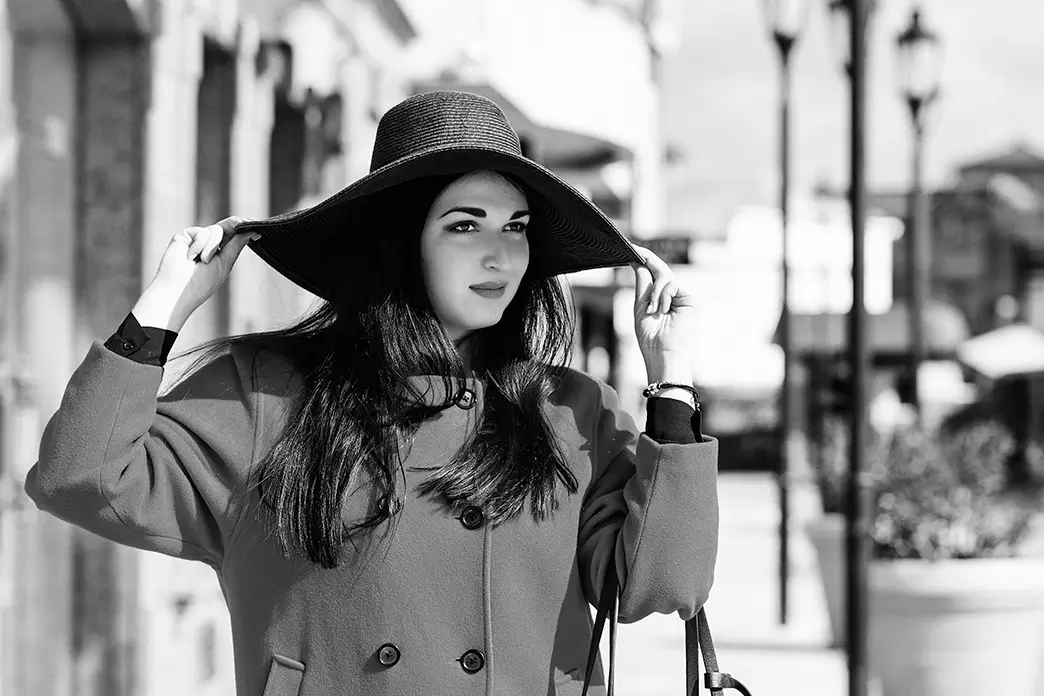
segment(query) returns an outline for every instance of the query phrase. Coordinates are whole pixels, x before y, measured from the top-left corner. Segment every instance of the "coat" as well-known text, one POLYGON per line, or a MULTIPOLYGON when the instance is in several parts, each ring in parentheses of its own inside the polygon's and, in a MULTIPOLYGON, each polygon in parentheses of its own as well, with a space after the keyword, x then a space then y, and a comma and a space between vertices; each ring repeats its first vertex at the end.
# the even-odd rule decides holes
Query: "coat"
MULTIPOLYGON (((437 465, 452 456, 483 411, 484 383, 467 379, 465 398, 420 426, 406 460, 401 509, 336 569, 321 569, 302 554, 286 556, 258 514, 259 502, 248 487, 252 468, 276 442, 288 415, 291 393, 300 380, 285 362, 230 349, 157 399, 164 368, 132 362, 95 343, 72 377, 59 408, 44 430, 39 457, 27 476, 25 490, 39 508, 118 543, 208 564, 215 570, 231 616, 238 696, 402 695, 507 696, 580 693, 592 629, 591 612, 606 572, 613 568, 620 578, 620 621, 636 621, 656 611, 692 618, 710 594, 717 549, 717 441, 661 445, 639 431, 610 386, 571 370, 545 407, 580 489, 574 496, 561 489, 559 509, 539 524, 528 512, 498 526, 487 525, 478 506, 455 514, 437 501, 410 493, 425 474, 409 467, 437 465)), ((367 495, 352 495, 345 514, 362 517, 367 495)), ((442 378, 413 377, 437 399, 442 378)))

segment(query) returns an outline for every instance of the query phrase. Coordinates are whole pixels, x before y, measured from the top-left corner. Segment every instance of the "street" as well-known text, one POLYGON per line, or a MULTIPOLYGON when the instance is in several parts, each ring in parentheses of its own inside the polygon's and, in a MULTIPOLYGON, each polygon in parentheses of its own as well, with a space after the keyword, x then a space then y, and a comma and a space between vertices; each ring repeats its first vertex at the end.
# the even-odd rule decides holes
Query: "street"
MULTIPOLYGON (((801 530, 802 521, 818 515, 815 490, 807 483, 792 490, 793 513, 789 621, 785 627, 778 624, 778 596, 777 549, 778 499, 775 481, 769 474, 722 474, 719 483, 721 522, 719 554, 714 588, 706 609, 717 649, 719 668, 742 681, 757 696, 837 696, 847 692, 844 652, 828 649, 828 625, 825 605, 821 594, 813 550, 801 530)), ((618 641, 617 692, 630 696, 684 694, 685 664, 683 623, 675 616, 654 615, 632 625, 621 625, 618 641)))

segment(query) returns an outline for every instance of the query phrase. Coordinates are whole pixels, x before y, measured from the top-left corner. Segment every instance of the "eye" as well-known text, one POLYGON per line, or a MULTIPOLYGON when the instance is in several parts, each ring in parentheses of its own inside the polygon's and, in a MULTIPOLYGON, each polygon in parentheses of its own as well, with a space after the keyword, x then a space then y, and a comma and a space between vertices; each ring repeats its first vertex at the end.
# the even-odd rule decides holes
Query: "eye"
POLYGON ((479 227, 472 221, 462 221, 446 227, 447 231, 461 234, 476 231, 479 227))
POLYGON ((516 222, 512 222, 505 226, 505 231, 518 233, 523 234, 527 231, 528 227, 528 223, 518 221, 516 222))

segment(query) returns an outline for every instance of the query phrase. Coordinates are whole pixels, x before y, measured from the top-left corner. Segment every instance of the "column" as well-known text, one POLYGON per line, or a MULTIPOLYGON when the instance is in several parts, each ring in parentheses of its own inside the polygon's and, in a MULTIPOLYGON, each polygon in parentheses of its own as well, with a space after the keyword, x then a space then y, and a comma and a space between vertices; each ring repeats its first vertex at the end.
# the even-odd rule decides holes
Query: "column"
POLYGON ((26 471, 35 460, 41 426, 41 414, 53 410, 59 403, 74 355, 71 330, 73 325, 75 224, 74 195, 76 153, 73 143, 76 115, 76 58, 72 31, 60 8, 50 2, 40 3, 53 12, 49 25, 26 13, 24 3, 8 3, 10 30, 3 84, 7 103, 13 109, 0 125, 0 224, 6 233, 7 276, 5 280, 4 353, 2 360, 14 379, 5 385, 3 441, 0 446, 4 476, 12 488, 0 489, 11 498, 3 503, 2 563, 14 566, 5 586, 5 639, 0 656, 0 690, 7 694, 67 694, 71 681, 73 637, 69 602, 71 529, 59 520, 30 508, 20 488, 26 471))
MULTIPOLYGON (((255 219, 269 216, 268 198, 269 184, 268 160, 273 118, 273 81, 270 73, 264 70, 264 61, 259 59, 261 43, 256 21, 246 16, 242 21, 237 57, 237 103, 232 132, 232 187, 231 208, 234 215, 255 219)), ((231 332, 236 334, 271 329, 272 286, 278 275, 248 248, 242 253, 230 280, 231 304, 231 332)))
MULTIPOLYGON (((148 37, 127 35, 119 37, 81 37, 79 53, 81 82, 79 100, 79 187, 76 204, 77 234, 76 276, 77 332, 81 347, 111 334, 141 293, 142 284, 142 232, 145 222, 146 132, 150 79, 150 50, 148 37)), ((74 644, 77 654, 76 693, 94 696, 119 696, 137 694, 138 609, 137 604, 138 552, 79 530, 75 537, 73 614, 77 629, 74 644)))
MULTIPOLYGON (((206 36, 202 48, 203 55, 202 70, 196 101, 196 150, 195 173, 192 189, 194 193, 194 211, 190 225, 207 226, 231 215, 231 178, 232 132, 236 103, 237 64, 234 46, 226 46, 206 36)), ((179 336, 179 350, 216 338, 228 335, 230 326, 230 291, 227 282, 191 316, 179 336)))

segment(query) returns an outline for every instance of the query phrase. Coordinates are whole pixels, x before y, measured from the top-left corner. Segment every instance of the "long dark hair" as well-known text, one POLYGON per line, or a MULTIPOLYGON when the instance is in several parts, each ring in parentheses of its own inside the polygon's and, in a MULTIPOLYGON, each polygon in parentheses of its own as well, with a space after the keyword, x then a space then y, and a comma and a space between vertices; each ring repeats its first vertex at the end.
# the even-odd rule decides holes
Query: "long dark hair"
MULTIPOLYGON (((189 352, 203 352, 200 362, 237 344, 256 356, 270 352, 289 359, 303 378, 285 429, 276 445, 257 466, 255 482, 284 553, 303 550, 311 561, 326 568, 338 566, 344 544, 390 517, 389 509, 376 503, 394 490, 404 454, 399 450, 425 419, 454 404, 454 385, 466 376, 464 361, 432 310, 423 282, 419 236, 433 201, 457 176, 421 179, 371 197, 338 240, 330 240, 330 254, 345 279, 338 295, 286 329, 217 339, 189 352), (442 375, 445 401, 426 406, 419 398, 401 398, 409 391, 408 375, 442 375), (348 495, 360 485, 369 488, 372 512, 359 520, 346 520, 343 512, 348 495), (401 221, 401 229, 381 230, 378 216, 401 221)), ((572 346, 574 319, 570 301, 558 278, 532 278, 527 274, 500 322, 473 335, 473 371, 487 381, 484 413, 477 431, 447 464, 433 469, 417 493, 439 497, 451 506, 481 505, 490 524, 499 524, 523 513, 527 499, 534 519, 543 519, 558 506, 558 483, 573 495, 579 488, 542 407, 561 379, 572 346)), ((527 195, 532 213, 528 234, 532 253, 539 253, 544 202, 516 179, 510 180, 527 195)))

